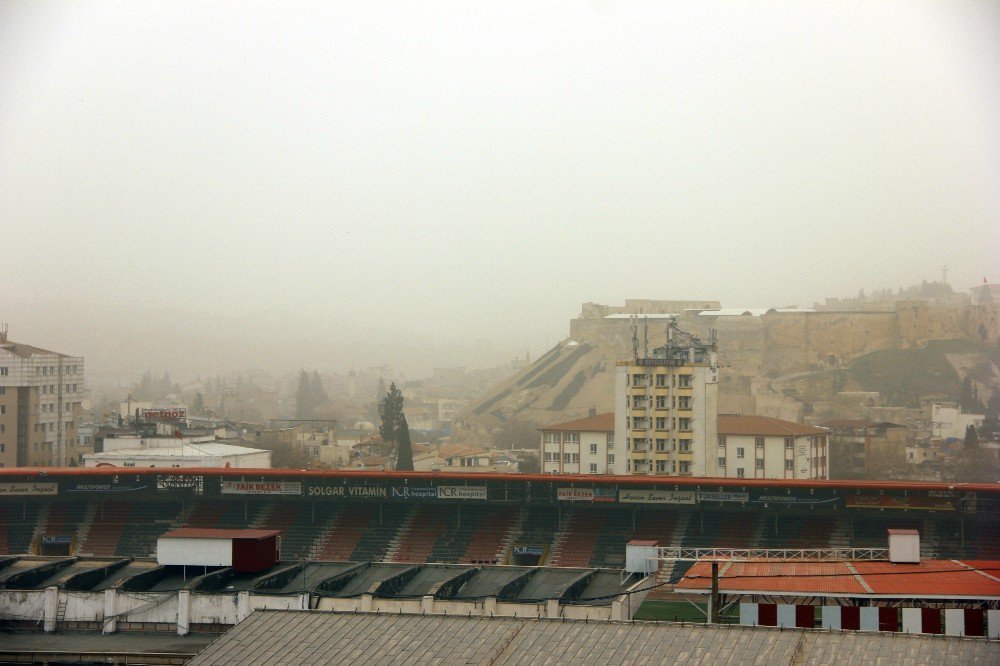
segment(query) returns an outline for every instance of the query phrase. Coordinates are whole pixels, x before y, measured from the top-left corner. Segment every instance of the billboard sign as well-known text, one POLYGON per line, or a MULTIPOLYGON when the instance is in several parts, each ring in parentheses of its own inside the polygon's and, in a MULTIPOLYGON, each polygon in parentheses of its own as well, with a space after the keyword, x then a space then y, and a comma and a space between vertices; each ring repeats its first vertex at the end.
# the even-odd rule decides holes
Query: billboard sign
POLYGON ((437 497, 441 499, 487 500, 487 486, 437 486, 437 497))
POLYGON ((221 492, 225 494, 248 495, 302 495, 302 482, 248 481, 227 481, 222 482, 221 492))
POLYGON ((181 405, 169 405, 165 406, 156 406, 149 408, 140 409, 140 416, 143 421, 185 421, 187 418, 187 406, 181 405))
POLYGON ((656 490, 619 490, 618 498, 620 502, 625 503, 658 504, 696 504, 696 491, 686 491, 656 490))
POLYGON ((99 492, 103 493, 124 492, 130 492, 144 490, 149 487, 145 480, 135 479, 127 481, 121 480, 117 477, 107 479, 103 479, 92 481, 70 481, 64 489, 68 492, 99 492))
POLYGON ((58 482, 4 482, 0 484, 0 496, 19 496, 58 495, 58 482))
POLYGON ((564 501, 594 501, 595 497, 595 493, 593 489, 585 488, 561 487, 557 489, 557 500, 564 501))
POLYGON ((749 493, 745 492, 728 492, 698 491, 697 498, 699 502, 732 502, 747 503, 749 500, 749 493))
POLYGON ((756 503, 778 505, 795 505, 799 506, 812 505, 830 505, 835 504, 839 501, 839 497, 835 494, 831 495, 798 495, 769 493, 764 490, 753 495, 752 501, 756 503))

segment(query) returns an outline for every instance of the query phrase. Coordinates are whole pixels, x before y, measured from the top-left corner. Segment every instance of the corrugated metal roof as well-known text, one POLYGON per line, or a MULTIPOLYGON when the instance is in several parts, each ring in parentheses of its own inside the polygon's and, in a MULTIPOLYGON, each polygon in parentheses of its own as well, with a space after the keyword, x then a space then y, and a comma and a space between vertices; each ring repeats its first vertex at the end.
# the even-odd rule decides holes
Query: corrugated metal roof
POLYGON ((281 534, 280 530, 236 529, 196 528, 179 528, 163 534, 159 538, 204 538, 227 539, 262 539, 281 534))
POLYGON ((686 625, 673 623, 566 621, 454 616, 350 614, 309 611, 256 611, 188 663, 194 666, 217 666, 265 663, 270 665, 359 664, 572 664, 576 666, 615 663, 644 664, 680 663, 693 664, 753 663, 758 664, 911 663, 984 664, 1000 660, 1000 643, 981 639, 861 632, 842 633, 757 627, 686 625))
MULTIPOLYGON (((903 564, 884 561, 820 562, 790 562, 777 561, 725 562, 720 569, 720 590, 729 593, 795 593, 807 595, 880 596, 932 596, 954 598, 1000 598, 1000 561, 923 560, 920 564, 903 564)), ((711 582, 711 562, 699 560, 677 584, 677 589, 703 592, 709 589, 711 582)))

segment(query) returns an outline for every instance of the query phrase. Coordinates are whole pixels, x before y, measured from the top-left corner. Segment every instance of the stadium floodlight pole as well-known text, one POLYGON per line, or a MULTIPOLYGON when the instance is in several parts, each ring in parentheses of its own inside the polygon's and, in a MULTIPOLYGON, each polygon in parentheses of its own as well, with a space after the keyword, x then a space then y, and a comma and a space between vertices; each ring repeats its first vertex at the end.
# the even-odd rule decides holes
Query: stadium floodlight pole
POLYGON ((711 593, 709 599, 709 607, 708 620, 710 624, 719 624, 719 606, 720 602, 719 593, 719 574, 718 561, 714 559, 711 563, 711 593))

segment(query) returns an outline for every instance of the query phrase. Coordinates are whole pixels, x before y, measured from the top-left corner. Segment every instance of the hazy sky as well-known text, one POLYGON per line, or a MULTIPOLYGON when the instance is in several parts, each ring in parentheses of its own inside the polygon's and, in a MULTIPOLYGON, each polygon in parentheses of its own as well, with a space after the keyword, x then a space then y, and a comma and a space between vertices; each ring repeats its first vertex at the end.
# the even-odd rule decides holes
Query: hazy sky
POLYGON ((473 350, 492 343, 498 357, 557 342, 584 300, 619 303, 626 298, 712 298, 728 306, 807 305, 824 297, 939 278, 944 264, 956 289, 1000 278, 1000 2, 897 3, 463 2, 0 2, 0 315, 17 339, 89 354, 112 347, 141 364, 155 344, 165 366, 178 352, 148 332, 154 329, 186 339, 246 340, 247 366, 262 366, 282 341, 308 341, 280 356, 293 366, 327 343, 341 368, 371 364, 363 349, 367 341, 419 355, 422 344, 437 344, 433 363, 447 362, 446 343, 473 350))

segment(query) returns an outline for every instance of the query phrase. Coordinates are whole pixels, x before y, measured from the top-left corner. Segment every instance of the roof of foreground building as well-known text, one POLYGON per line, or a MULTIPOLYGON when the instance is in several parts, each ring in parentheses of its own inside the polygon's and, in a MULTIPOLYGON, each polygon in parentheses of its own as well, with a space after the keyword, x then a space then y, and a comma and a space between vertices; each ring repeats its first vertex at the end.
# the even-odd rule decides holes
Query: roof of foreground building
MULTIPOLYGON (((984 600, 1000 600, 1000 561, 923 560, 918 564, 895 563, 887 561, 848 561, 828 562, 757 560, 753 561, 730 561, 720 563, 720 591, 729 594, 761 594, 783 596, 838 596, 884 598, 911 597, 984 600)), ((708 593, 711 585, 711 561, 700 560, 691 568, 677 585, 679 591, 708 593)))
POLYGON ((670 623, 577 621, 425 615, 396 615, 348 614, 312 611, 266 611, 256 611, 188 663, 194 666, 243 666, 248 663, 311 665, 339 663, 366 664, 572 664, 577 665, 619 663, 642 664, 680 663, 705 664, 745 663, 768 664, 891 663, 985 664, 1000 661, 1000 643, 984 639, 857 632, 846 633, 737 626, 710 626, 670 623))

